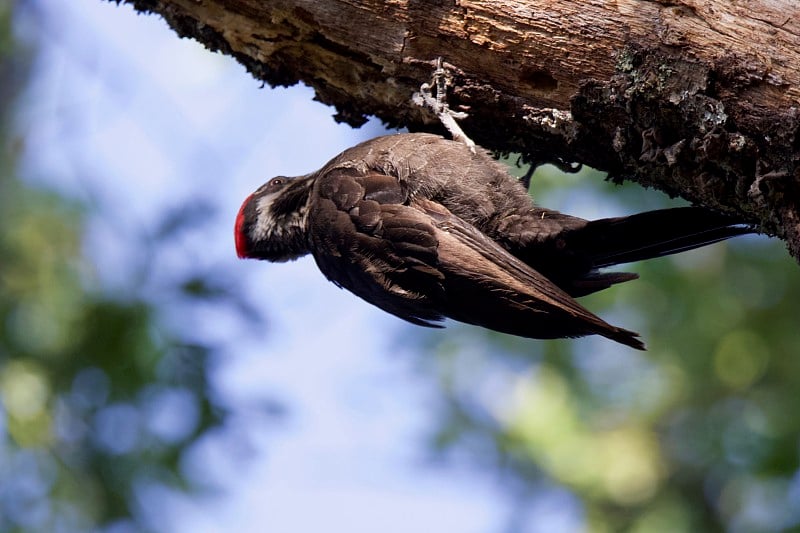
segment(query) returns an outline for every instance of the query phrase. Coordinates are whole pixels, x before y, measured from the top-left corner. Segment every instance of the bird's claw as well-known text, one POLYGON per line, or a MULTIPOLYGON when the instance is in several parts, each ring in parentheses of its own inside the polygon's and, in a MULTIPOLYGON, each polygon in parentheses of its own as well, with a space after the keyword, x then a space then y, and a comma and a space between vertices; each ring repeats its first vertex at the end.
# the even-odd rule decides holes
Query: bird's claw
POLYGON ((443 65, 443 61, 440 56, 436 62, 436 67, 432 75, 430 83, 426 82, 421 85, 419 92, 413 94, 412 101, 417 105, 430 109, 438 118, 442 124, 450 133, 454 140, 465 144, 474 154, 477 146, 464 132, 455 120, 468 118, 468 113, 450 110, 447 100, 447 89, 450 84, 450 75, 443 65), (435 94, 432 92, 435 86, 435 94))

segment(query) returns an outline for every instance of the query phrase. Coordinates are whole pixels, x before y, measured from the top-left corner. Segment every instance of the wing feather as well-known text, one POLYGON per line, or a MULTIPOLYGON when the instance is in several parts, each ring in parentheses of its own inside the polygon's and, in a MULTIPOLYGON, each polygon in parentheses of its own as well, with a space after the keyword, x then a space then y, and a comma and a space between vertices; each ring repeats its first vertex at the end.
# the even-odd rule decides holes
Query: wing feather
POLYGON ((313 254, 320 269, 330 280, 386 311, 415 324, 433 327, 445 316, 461 321, 520 336, 536 338, 574 337, 592 334, 599 334, 637 348, 644 348, 635 333, 610 325, 586 309, 548 279, 512 255, 493 240, 434 201, 417 196, 412 200, 405 196, 396 178, 373 172, 360 173, 347 168, 330 170, 319 178, 309 214, 313 254))
POLYGON ((426 216, 415 209, 402 204, 404 197, 395 178, 375 173, 358 174, 349 169, 334 169, 321 177, 317 186, 319 193, 311 207, 309 218, 315 259, 320 269, 327 278, 387 312, 418 325, 440 327, 434 323, 443 319, 440 309, 443 297, 442 274, 437 264, 435 229, 426 216))
POLYGON ((416 205, 420 210, 436 212, 439 262, 445 275, 448 304, 445 314, 457 320, 520 336, 539 338, 575 337, 593 334, 599 334, 638 349, 644 348, 636 333, 610 325, 592 313, 547 278, 522 262, 476 228, 453 215, 442 216, 441 206, 431 204, 430 200, 419 200, 416 205))

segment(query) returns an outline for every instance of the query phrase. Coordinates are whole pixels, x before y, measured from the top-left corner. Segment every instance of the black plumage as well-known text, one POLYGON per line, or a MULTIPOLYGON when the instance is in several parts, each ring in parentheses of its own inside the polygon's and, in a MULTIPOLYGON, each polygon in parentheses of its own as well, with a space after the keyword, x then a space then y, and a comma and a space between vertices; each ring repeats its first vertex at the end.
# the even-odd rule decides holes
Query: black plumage
POLYGON ((485 151, 472 152, 465 145, 430 134, 399 134, 375 138, 343 152, 318 171, 298 178, 275 177, 252 194, 243 204, 237 219, 235 233, 238 256, 284 262, 311 252, 326 278, 386 311, 417 325, 432 326, 445 317, 524 337, 537 338, 575 337, 598 334, 638 349, 644 348, 636 333, 610 325, 580 305, 574 298, 635 278, 634 274, 599 270, 617 264, 677 253, 754 230, 726 216, 693 207, 660 210, 624 217, 589 221, 535 206, 524 187, 485 151))

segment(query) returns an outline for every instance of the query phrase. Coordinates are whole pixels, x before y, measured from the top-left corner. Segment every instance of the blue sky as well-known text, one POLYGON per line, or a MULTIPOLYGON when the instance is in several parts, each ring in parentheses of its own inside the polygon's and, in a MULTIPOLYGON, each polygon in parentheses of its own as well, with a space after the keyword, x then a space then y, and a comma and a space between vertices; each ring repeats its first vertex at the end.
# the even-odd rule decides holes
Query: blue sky
MULTIPOLYGON (((106 286, 127 290, 136 248, 118 244, 121 238, 147 226, 163 211, 195 201, 213 219, 206 234, 192 235, 158 261, 165 268, 219 267, 251 288, 268 318, 262 333, 208 310, 197 314, 198 332, 227 346, 225 359, 213 375, 216 387, 245 429, 211 438, 192 455, 192 464, 222 487, 222 493, 197 500, 158 491, 141 492, 142 507, 159 510, 152 516, 161 530, 194 532, 403 531, 489 532, 502 525, 506 509, 501 489, 475 472, 429 464, 423 443, 431 424, 432 385, 415 371, 412 356, 397 351, 398 336, 419 333, 325 281, 310 258, 278 265, 235 259, 231 224, 243 198, 272 175, 301 175, 318 167, 341 150, 384 131, 374 121, 358 131, 332 121, 333 110, 315 102, 308 88, 264 89, 230 58, 210 53, 193 41, 178 39, 157 16, 137 16, 129 6, 95 0, 39 1, 28 4, 42 16, 20 18, 19 31, 45 34, 32 88, 20 121, 26 136, 24 171, 29 178, 96 206, 98 214, 87 235, 87 250, 106 286), (246 423, 258 401, 275 396, 290 407, 290 416, 279 426, 246 423), (113 226, 97 223, 113 219, 113 226)), ((528 531, 570 531, 576 526, 576 516, 563 513, 562 501, 556 498, 531 503, 538 517, 528 531)))

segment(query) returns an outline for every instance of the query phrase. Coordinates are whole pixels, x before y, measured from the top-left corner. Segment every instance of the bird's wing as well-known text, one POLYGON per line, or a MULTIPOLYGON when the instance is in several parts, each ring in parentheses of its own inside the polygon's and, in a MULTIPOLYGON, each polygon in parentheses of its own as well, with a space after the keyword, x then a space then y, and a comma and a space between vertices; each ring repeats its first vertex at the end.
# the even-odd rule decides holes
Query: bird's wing
POLYGON ((313 241, 313 254, 320 269, 328 279, 384 310, 415 324, 433 327, 439 327, 432 323, 443 318, 439 310, 443 295, 442 274, 438 268, 435 230, 428 217, 413 208, 403 205, 405 198, 395 177, 373 172, 363 172, 345 168, 328 171, 318 179, 309 213, 310 234, 313 241))
POLYGON ((498 331, 534 338, 574 337, 592 334, 599 334, 633 347, 643 348, 635 333, 612 326, 587 310, 546 278, 517 259, 490 238, 434 201, 418 197, 405 206, 403 193, 392 193, 394 178, 380 174, 349 169, 333 169, 321 176, 315 186, 309 217, 313 253, 320 270, 333 282, 388 312, 416 324, 430 326, 445 316, 498 331))
POLYGON ((548 279, 515 257, 486 235, 430 200, 418 199, 413 205, 433 218, 437 231, 439 268, 443 272, 448 299, 445 314, 455 319, 515 335, 536 338, 576 337, 592 334, 598 334, 638 349, 644 348, 636 333, 610 325, 586 309, 548 279))

